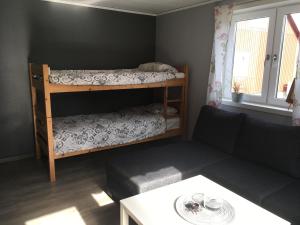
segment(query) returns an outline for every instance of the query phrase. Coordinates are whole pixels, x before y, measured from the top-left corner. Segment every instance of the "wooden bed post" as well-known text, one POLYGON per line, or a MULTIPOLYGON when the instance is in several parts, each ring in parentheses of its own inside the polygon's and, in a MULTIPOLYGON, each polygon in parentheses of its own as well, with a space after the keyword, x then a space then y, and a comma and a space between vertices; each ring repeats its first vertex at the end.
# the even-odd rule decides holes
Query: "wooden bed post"
POLYGON ((35 154, 37 159, 40 159, 41 157, 41 151, 37 138, 37 114, 37 96, 36 89, 33 84, 32 71, 32 65, 30 62, 29 66, 29 70, 30 84, 31 89, 32 105, 33 121, 34 127, 34 131, 35 149, 35 154))
POLYGON ((167 109, 168 107, 168 86, 165 86, 164 89, 164 96, 163 98, 164 102, 163 106, 164 104, 164 109, 163 114, 166 120, 168 117, 167 109))
POLYGON ((183 128, 184 138, 186 139, 188 136, 187 126, 187 122, 188 114, 187 116, 188 108, 188 95, 189 77, 189 70, 188 65, 185 64, 183 68, 183 72, 185 75, 185 84, 183 88, 184 88, 183 93, 183 103, 184 101, 183 108, 183 128))
POLYGON ((53 128, 52 122, 51 101, 51 95, 49 89, 49 69, 48 65, 44 64, 43 65, 43 78, 44 98, 45 107, 46 121, 47 136, 48 150, 49 170, 50 179, 51 183, 56 181, 55 170, 55 158, 54 149, 53 128))

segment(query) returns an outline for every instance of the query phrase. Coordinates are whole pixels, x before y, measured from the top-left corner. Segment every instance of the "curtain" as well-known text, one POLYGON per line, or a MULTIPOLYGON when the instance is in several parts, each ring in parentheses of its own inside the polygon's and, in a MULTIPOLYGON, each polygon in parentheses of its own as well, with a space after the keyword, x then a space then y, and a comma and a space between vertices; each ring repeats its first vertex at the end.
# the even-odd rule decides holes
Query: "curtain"
MULTIPOLYGON (((293 102, 293 125, 298 126, 300 126, 300 53, 299 51, 298 58, 297 69, 295 82, 294 85, 294 90, 291 91, 295 92, 292 95, 293 102)), ((300 42, 299 43, 300 45, 300 42)))
POLYGON ((299 73, 295 81, 294 97, 293 106, 293 124, 296 126, 300 126, 300 75, 299 73))
MULTIPOLYGON (((290 93, 292 101, 291 103, 293 104, 293 125, 296 126, 300 126, 300 52, 299 50, 298 57, 296 72, 296 77, 294 83, 294 87, 291 88, 290 93)), ((299 43, 300 45, 300 42, 299 43)))
POLYGON ((215 30, 213 48, 210 68, 208 88, 207 95, 207 104, 215 107, 219 107, 221 105, 223 92, 223 79, 225 71, 225 59, 227 47, 228 39, 230 28, 233 12, 233 2, 227 2, 222 4, 215 7, 215 30))

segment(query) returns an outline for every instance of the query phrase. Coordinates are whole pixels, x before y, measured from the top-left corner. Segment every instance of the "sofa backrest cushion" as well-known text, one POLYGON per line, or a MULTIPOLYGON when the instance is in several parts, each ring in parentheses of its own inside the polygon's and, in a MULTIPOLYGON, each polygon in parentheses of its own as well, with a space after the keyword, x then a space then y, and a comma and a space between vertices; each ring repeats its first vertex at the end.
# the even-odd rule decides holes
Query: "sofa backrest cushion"
POLYGON ((201 142, 217 148, 222 151, 228 153, 233 153, 240 130, 246 115, 241 113, 237 113, 229 112, 222 110, 209 106, 203 106, 199 115, 198 120, 194 129, 193 140, 201 142))
POLYGON ((245 159, 268 166, 297 178, 300 178, 300 127, 296 127, 274 124, 247 117, 243 126, 236 150, 234 153, 238 156, 245 159))

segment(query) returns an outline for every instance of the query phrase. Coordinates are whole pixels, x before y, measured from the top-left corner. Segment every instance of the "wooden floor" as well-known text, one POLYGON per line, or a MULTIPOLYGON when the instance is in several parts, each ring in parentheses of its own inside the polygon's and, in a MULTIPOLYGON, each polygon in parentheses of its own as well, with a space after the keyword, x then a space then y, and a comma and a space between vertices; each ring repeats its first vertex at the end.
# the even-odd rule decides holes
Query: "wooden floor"
MULTIPOLYGON (((46 218, 57 217, 59 222, 59 215, 67 219, 64 213, 80 212, 72 218, 78 218, 76 222, 72 221, 63 224, 82 225, 115 225, 119 224, 119 208, 118 204, 114 203, 103 206, 99 206, 92 194, 101 193, 105 188, 105 162, 110 156, 108 151, 106 152, 101 152, 83 156, 59 160, 56 164, 57 172, 57 182, 51 185, 48 179, 47 165, 45 161, 38 161, 34 159, 27 159, 8 163, 0 164, 0 224, 7 225, 27 225, 40 224, 35 222, 44 220, 40 217, 46 218)), ((54 223, 57 225, 61 223, 54 223)))

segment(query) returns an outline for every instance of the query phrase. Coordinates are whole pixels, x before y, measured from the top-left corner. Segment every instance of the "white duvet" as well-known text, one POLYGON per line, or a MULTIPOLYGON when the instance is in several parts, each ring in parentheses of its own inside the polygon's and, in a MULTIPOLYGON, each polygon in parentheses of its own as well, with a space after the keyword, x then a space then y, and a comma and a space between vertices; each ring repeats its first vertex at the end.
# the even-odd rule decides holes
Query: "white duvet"
MULTIPOLYGON (((160 108, 154 110, 153 104, 149 106, 144 106, 127 109, 112 113, 107 113, 88 115, 83 115, 53 118, 53 123, 54 145, 55 152, 57 155, 80 150, 122 144, 155 136, 163 133, 168 129, 179 128, 179 119, 176 121, 169 121, 167 122, 161 113, 162 105, 155 105, 160 108)), ((172 108, 168 109, 171 111, 172 108)))
POLYGON ((69 85, 120 85, 139 84, 160 82, 177 78, 184 78, 184 73, 160 72, 154 72, 142 71, 138 69, 123 69, 121 70, 51 70, 49 75, 49 79, 50 83, 56 84, 69 85))

